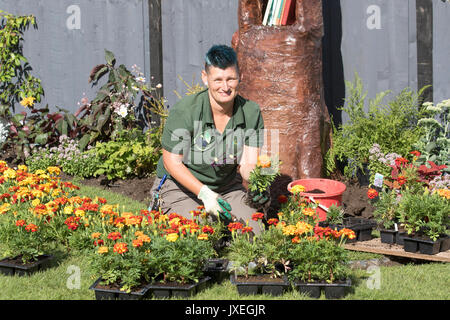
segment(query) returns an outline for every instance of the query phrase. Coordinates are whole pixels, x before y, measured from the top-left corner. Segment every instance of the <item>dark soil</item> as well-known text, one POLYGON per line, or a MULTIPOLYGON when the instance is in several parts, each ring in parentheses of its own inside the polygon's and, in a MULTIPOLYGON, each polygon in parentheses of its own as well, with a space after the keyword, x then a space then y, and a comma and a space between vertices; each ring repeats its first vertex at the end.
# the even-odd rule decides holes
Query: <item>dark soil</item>
MULTIPOLYGON (((151 198, 150 191, 155 177, 153 176, 142 178, 132 178, 125 180, 120 180, 110 181, 104 176, 86 179, 77 179, 78 183, 84 185, 99 187, 109 191, 118 193, 146 204, 150 204, 151 198)), ((356 216, 369 219, 372 218, 373 207, 369 202, 367 196, 368 186, 363 186, 359 184, 358 180, 350 181, 346 179, 338 172, 327 178, 340 181, 346 184, 347 188, 343 195, 342 204, 346 215, 356 216)), ((278 196, 283 194, 289 196, 287 189, 287 185, 293 180, 289 177, 281 174, 274 182, 270 190, 271 200, 271 204, 266 213, 268 218, 275 217, 280 207, 277 201, 278 196)), ((0 155, 0 159, 6 161, 10 167, 16 167, 20 162, 15 160, 15 155, 13 151, 9 150, 2 150, 2 154, 0 155)), ((63 174, 61 176, 62 180, 73 180, 73 177, 63 174)))
POLYGON ((269 274, 263 274, 259 275, 249 275, 247 279, 245 276, 237 276, 234 281, 238 284, 242 284, 249 283, 253 284, 256 283, 263 283, 284 284, 285 280, 281 278, 271 278, 269 274))

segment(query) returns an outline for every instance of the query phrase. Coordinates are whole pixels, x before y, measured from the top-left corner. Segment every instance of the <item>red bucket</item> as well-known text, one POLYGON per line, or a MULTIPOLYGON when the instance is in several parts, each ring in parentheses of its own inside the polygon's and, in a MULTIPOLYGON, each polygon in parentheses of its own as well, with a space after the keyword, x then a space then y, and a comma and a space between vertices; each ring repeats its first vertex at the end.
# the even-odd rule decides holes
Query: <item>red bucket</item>
MULTIPOLYGON (((308 197, 312 197, 315 201, 315 202, 320 204, 327 208, 334 204, 337 206, 341 206, 342 200, 342 195, 346 189, 346 185, 338 181, 326 179, 316 178, 312 178, 310 179, 302 179, 293 181, 289 184, 287 188, 289 192, 293 186, 297 185, 301 185, 305 187, 305 192, 299 193, 303 196, 308 197), (312 191, 316 189, 325 192, 323 193, 308 193, 308 191, 312 191)), ((321 208, 317 206, 317 211, 319 215, 319 221, 324 221, 327 217, 327 212, 321 208)))

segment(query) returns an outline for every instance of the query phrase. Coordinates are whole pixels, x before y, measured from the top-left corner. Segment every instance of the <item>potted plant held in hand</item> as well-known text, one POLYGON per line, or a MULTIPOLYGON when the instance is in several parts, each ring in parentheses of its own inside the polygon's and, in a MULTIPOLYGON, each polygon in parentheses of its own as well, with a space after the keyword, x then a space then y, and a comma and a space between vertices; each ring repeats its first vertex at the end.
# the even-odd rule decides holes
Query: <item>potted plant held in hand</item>
POLYGON ((270 187, 276 177, 280 174, 279 169, 280 163, 277 158, 272 158, 267 155, 260 155, 257 159, 256 167, 250 172, 248 190, 247 192, 246 203, 251 207, 258 211, 265 211, 270 205, 270 187))

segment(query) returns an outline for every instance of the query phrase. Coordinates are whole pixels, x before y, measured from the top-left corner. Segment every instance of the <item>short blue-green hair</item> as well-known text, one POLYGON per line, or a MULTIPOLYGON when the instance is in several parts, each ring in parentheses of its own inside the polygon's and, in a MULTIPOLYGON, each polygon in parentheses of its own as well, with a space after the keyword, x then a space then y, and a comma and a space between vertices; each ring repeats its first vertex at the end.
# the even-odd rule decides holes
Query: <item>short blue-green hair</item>
POLYGON ((237 57, 237 55, 234 49, 226 45, 213 45, 206 54, 205 59, 205 70, 208 71, 209 66, 213 66, 221 69, 225 69, 231 66, 235 66, 239 72, 237 57))

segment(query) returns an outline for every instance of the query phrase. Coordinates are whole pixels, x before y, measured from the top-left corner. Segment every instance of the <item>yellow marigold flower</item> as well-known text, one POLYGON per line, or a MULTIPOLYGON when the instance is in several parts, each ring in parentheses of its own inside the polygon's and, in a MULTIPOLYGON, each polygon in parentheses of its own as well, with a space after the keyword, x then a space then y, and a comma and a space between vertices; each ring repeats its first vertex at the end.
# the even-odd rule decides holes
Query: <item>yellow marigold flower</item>
POLYGON ((3 160, 0 160, 0 166, 3 167, 7 167, 7 162, 3 160))
POLYGON ((302 221, 298 221, 296 225, 296 234, 299 235, 303 234, 307 232, 309 232, 313 229, 312 225, 309 224, 302 221))
POLYGON ((98 253, 101 254, 107 253, 109 251, 108 247, 104 246, 102 246, 98 248, 98 253))
POLYGON ((91 238, 94 239, 96 239, 100 237, 101 235, 101 233, 99 232, 95 232, 91 234, 91 238))
POLYGON ((51 194, 52 197, 58 197, 62 192, 62 190, 58 188, 56 189, 54 189, 51 194))
POLYGON ((160 223, 168 220, 169 219, 167 215, 160 215, 157 220, 158 223, 160 223))
POLYGON ((64 214, 69 215, 73 213, 73 207, 71 206, 66 206, 65 208, 64 206, 63 212, 64 214))
POLYGON ((11 205, 9 203, 5 203, 1 205, 0 208, 0 214, 5 214, 9 210, 11 205))
POLYGON ((56 176, 60 175, 61 171, 62 170, 58 167, 54 166, 50 166, 46 168, 48 169, 47 170, 50 174, 54 175, 58 175, 56 176))
POLYGON ((302 185, 295 185, 291 188, 291 192, 294 194, 301 193, 301 192, 305 192, 306 188, 302 185))
POLYGON ((25 107, 32 107, 34 104, 35 98, 33 97, 26 97, 24 98, 20 101, 20 104, 25 107))
POLYGON ((121 215, 122 217, 127 218, 131 218, 134 214, 131 212, 123 212, 121 215))
POLYGON ((75 209, 74 215, 75 214, 77 216, 85 216, 85 211, 81 209, 75 209))
POLYGON ((197 239, 200 240, 208 240, 208 234, 205 233, 201 233, 203 234, 198 235, 197 239))
POLYGON ((45 172, 45 171, 41 169, 39 169, 35 171, 34 174, 38 175, 38 176, 46 173, 45 172))
POLYGON ((4 177, 8 179, 14 179, 16 176, 16 171, 12 169, 8 168, 10 169, 5 170, 3 174, 4 177))
POLYGON ((46 194, 42 191, 37 189, 32 189, 31 192, 32 195, 37 198, 41 198, 46 194))
POLYGON ((138 230, 139 231, 137 231, 133 234, 137 237, 144 235, 144 233, 143 232, 138 230))
POLYGON ((34 199, 31 203, 33 207, 35 207, 41 203, 40 200, 41 199, 34 199))
POLYGON ((167 238, 165 239, 171 242, 175 242, 178 238, 179 237, 177 233, 169 233, 171 234, 167 234, 165 238, 167 238))
POLYGON ((18 170, 20 170, 24 172, 27 172, 28 168, 26 165, 18 165, 18 170))
POLYGON ((295 235, 297 230, 296 226, 292 225, 287 225, 282 228, 282 231, 284 235, 295 235))

